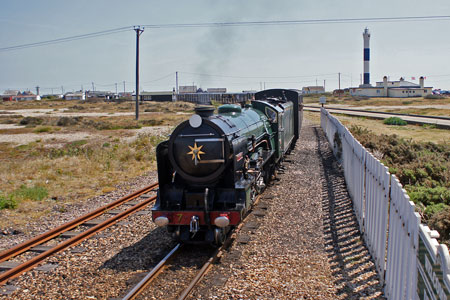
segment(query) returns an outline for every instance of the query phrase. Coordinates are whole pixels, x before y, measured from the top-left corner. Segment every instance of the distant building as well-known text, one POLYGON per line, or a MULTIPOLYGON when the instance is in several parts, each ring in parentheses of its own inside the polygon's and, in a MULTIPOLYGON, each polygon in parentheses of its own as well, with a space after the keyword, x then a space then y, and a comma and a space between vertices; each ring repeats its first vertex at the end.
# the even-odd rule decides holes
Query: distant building
POLYGON ((122 92, 118 93, 118 98, 121 99, 132 100, 133 98, 133 93, 131 92, 122 92))
POLYGON ((405 78, 401 78, 397 81, 388 81, 387 76, 384 76, 383 81, 377 82, 375 87, 371 86, 366 86, 354 87, 350 88, 350 94, 353 96, 380 97, 393 97, 397 98, 416 97, 424 97, 432 94, 432 87, 424 87, 424 77, 420 77, 419 84, 403 80, 405 78))
POLYGON ((38 95, 36 95, 29 91, 25 91, 25 92, 20 93, 17 95, 12 97, 12 100, 21 101, 28 101, 37 100, 41 100, 41 97, 38 95))
POLYGON ((85 93, 85 97, 88 98, 92 98, 109 99, 113 99, 115 98, 115 94, 109 91, 86 91, 85 93))
POLYGON ((210 93, 226 93, 227 91, 227 89, 225 88, 207 88, 207 92, 210 93))
POLYGON ((84 100, 86 99, 85 94, 84 92, 80 91, 79 92, 67 93, 64 95, 64 99, 67 100, 84 100))
POLYGON ((144 92, 140 92, 139 95, 141 101, 173 101, 173 97, 174 93, 173 91, 150 92, 148 92, 142 91, 144 92))
POLYGON ((60 93, 56 94, 46 94, 41 96, 42 99, 46 98, 53 99, 61 99, 65 96, 63 94, 59 94, 60 93))
POLYGON ((302 94, 315 94, 324 93, 325 91, 323 86, 307 86, 302 88, 302 94))
POLYGON ((191 86, 179 86, 179 94, 190 93, 196 93, 197 91, 197 86, 193 85, 191 86))
POLYGON ((5 90, 4 92, 0 97, 3 101, 11 101, 16 100, 12 98, 20 93, 18 90, 5 90))

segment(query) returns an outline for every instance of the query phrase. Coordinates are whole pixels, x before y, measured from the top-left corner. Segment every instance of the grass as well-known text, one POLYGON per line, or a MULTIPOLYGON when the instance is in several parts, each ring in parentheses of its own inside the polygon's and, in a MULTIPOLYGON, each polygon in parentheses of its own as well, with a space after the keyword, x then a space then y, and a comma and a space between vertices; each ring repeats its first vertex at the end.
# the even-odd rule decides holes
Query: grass
POLYGON ((402 119, 398 117, 390 117, 383 120, 383 124, 388 125, 394 125, 403 126, 407 125, 407 122, 402 119))
MULTIPOLYGON (((146 103, 140 107, 150 108, 152 112, 142 113, 139 121, 134 120, 134 115, 126 116, 113 114, 100 117, 75 117, 67 116, 61 121, 62 117, 54 116, 44 116, 37 118, 29 118, 25 121, 27 128, 3 129, 0 134, 37 134, 33 142, 27 142, 20 145, 0 142, 0 191, 0 228, 9 227, 20 227, 45 215, 58 213, 64 211, 71 205, 81 203, 93 196, 113 191, 116 185, 156 169, 155 152, 157 144, 168 137, 146 133, 136 136, 136 129, 154 126, 172 127, 189 118, 194 106, 189 103, 146 103), (73 133, 82 137, 77 140, 67 141, 59 137, 59 133, 69 134, 73 133), (55 132, 53 139, 46 139, 39 137, 42 132, 55 132), (93 134, 96 138, 84 138, 93 134)), ((128 111, 135 108, 131 103, 77 103, 71 102, 72 110, 83 110, 76 105, 84 106, 86 111, 104 112, 106 110, 113 112, 128 111)), ((46 105, 60 110, 68 106, 63 101, 44 101, 47 103, 16 103, 22 108, 39 109, 46 105)), ((19 108, 8 103, 3 110, 19 108)), ((15 118, 16 124, 25 118, 15 118)))
MULTIPOLYGON (((123 112, 127 111, 131 112, 135 112, 135 102, 131 101, 126 101, 108 102, 101 100, 73 101, 68 101, 59 99, 51 100, 45 99, 47 100, 35 101, 5 102, 0 102, 0 111, 4 114, 11 110, 24 109, 36 110, 39 109, 50 109, 53 111, 78 112, 103 112, 108 113, 123 112)), ((146 101, 141 104, 140 107, 141 112, 147 111, 152 112, 192 112, 195 105, 191 103, 183 102, 165 102, 163 103, 146 101)))
POLYGON ((75 203, 106 191, 110 191, 114 185, 155 169, 155 149, 157 144, 166 138, 161 136, 153 136, 142 134, 131 142, 110 142, 110 146, 104 147, 104 143, 99 141, 91 143, 83 140, 67 143, 63 148, 47 148, 41 143, 32 143, 19 147, 5 149, 7 154, 15 159, 4 160, 0 166, 0 185, 5 192, 17 201, 17 205, 7 205, 8 196, 3 201, 3 208, 18 208, 9 214, 13 219, 0 219, 0 227, 15 224, 24 224, 29 218, 28 214, 33 213, 30 209, 43 212, 53 204, 42 201, 51 197, 65 204, 75 203), (41 202, 29 206, 31 201, 41 202))
POLYGON ((303 99, 305 104, 318 104, 320 96, 325 96, 327 100, 327 105, 336 104, 343 104, 353 106, 393 106, 424 105, 437 105, 450 104, 450 97, 446 97, 441 99, 429 99, 421 97, 407 98, 378 98, 356 97, 348 95, 344 95, 341 97, 334 96, 328 92, 324 94, 308 95, 303 95, 303 99))
MULTIPOLYGON (((434 126, 430 126, 408 125, 404 126, 384 125, 382 120, 377 120, 358 117, 353 117, 341 115, 335 115, 345 126, 349 128, 352 126, 358 126, 369 129, 373 132, 377 132, 379 134, 387 134, 385 135, 395 134, 402 138, 409 139, 413 141, 422 142, 445 143, 450 140, 450 130, 442 129, 438 129, 434 126)), ((320 120, 320 114, 315 112, 317 120, 320 120)))

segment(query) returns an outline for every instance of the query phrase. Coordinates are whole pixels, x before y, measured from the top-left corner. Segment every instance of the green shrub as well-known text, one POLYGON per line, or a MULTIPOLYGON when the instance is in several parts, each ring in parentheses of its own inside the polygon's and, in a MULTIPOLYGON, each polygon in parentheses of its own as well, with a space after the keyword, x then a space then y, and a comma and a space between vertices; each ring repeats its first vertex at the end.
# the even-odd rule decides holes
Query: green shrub
POLYGON ((12 209, 16 208, 18 204, 16 199, 15 199, 14 195, 10 194, 11 195, 6 195, 0 194, 0 210, 3 209, 12 209))
POLYGON ((441 238, 448 243, 450 239, 450 206, 447 206, 447 207, 434 214, 429 221, 429 223, 430 227, 436 230, 440 233, 441 238))
POLYGON ((57 126, 72 126, 76 125, 82 121, 82 117, 61 117, 57 122, 57 126))
POLYGON ((38 133, 51 132, 52 130, 52 128, 48 126, 40 126, 33 130, 33 132, 38 133))
POLYGON ((448 205, 450 205, 450 190, 445 187, 441 186, 436 187, 432 188, 423 186, 413 186, 407 185, 405 187, 411 200, 416 203, 420 202, 426 205, 436 204, 441 203, 448 205))
POLYGON ((15 190, 13 193, 14 196, 20 199, 38 201, 40 201, 44 199, 48 196, 48 192, 46 188, 40 186, 28 187, 25 185, 21 185, 19 189, 15 190))
POLYGON ((441 99, 446 98, 442 95, 436 94, 431 94, 424 97, 426 99, 441 99))
POLYGON ((33 125, 31 126, 41 125, 43 123, 43 119, 42 118, 34 117, 25 117, 18 123, 21 125, 33 125))
POLYGON ((449 208, 449 206, 444 204, 445 203, 436 203, 438 204, 433 204, 426 207, 425 212, 424 212, 427 219, 431 219, 434 215, 444 210, 449 208))
POLYGON ((391 117, 384 120, 383 123, 387 125, 394 125, 403 126, 407 125, 407 122, 402 119, 398 117, 391 117))

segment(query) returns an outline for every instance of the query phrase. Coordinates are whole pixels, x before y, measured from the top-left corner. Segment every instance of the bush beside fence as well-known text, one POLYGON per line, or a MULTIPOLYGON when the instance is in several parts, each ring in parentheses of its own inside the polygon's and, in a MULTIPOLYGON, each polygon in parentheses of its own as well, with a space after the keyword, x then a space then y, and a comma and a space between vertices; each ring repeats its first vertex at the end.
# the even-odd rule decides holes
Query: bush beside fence
POLYGON ((352 198, 354 210, 366 243, 375 263, 380 278, 385 287, 385 294, 388 299, 450 299, 450 256, 447 246, 438 243, 439 234, 420 223, 420 215, 416 213, 414 205, 396 177, 388 172, 388 168, 384 165, 362 146, 342 124, 326 110, 321 108, 321 126, 324 131, 336 157, 343 166, 345 179, 350 197, 352 198))

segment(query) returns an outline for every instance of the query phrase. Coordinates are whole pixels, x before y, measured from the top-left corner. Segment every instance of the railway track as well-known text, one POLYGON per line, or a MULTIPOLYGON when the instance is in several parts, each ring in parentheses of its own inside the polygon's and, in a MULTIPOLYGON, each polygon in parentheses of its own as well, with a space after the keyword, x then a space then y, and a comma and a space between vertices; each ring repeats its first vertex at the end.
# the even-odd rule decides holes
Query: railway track
POLYGON ((0 274, 0 286, 12 279, 35 267, 47 258, 59 252, 78 244, 101 231, 102 231, 155 202, 156 196, 151 196, 143 197, 147 193, 153 191, 158 187, 158 183, 154 183, 144 188, 97 209, 87 214, 73 220, 2 252, 0 254, 0 266, 9 263, 9 266, 14 265, 8 270, 0 274), (16 263, 10 261, 12 259, 28 251, 42 252, 41 253, 21 263, 16 263), (46 246, 43 244, 60 236, 66 234, 69 238, 59 243, 55 246, 46 246), (71 232, 72 229, 79 228, 81 226, 89 228, 77 233, 71 232), (115 209, 126 204, 131 204, 131 207, 121 211, 115 209), (112 215, 111 217, 101 220, 95 219, 106 214, 112 215), (132 201, 141 197, 143 199, 134 203, 132 201))
MULTIPOLYGON (((245 218, 230 234, 222 246, 218 248, 210 255, 197 273, 184 289, 175 299, 182 300, 187 299, 196 286, 212 267, 213 265, 233 243, 237 235, 246 222, 251 213, 249 213, 245 218)), ((121 300, 130 300, 135 299, 142 295, 150 284, 153 281, 162 273, 164 269, 168 267, 169 262, 179 255, 183 247, 181 244, 177 244, 154 268, 125 295, 121 300)), ((256 206, 261 198, 261 196, 257 196, 254 206, 256 206)))

